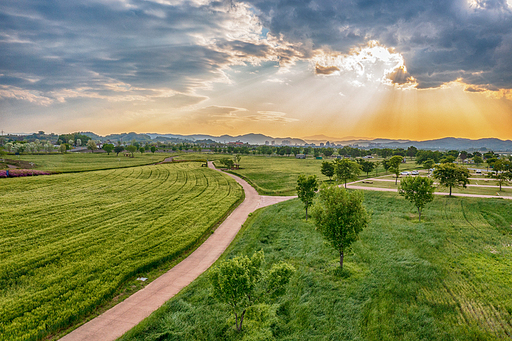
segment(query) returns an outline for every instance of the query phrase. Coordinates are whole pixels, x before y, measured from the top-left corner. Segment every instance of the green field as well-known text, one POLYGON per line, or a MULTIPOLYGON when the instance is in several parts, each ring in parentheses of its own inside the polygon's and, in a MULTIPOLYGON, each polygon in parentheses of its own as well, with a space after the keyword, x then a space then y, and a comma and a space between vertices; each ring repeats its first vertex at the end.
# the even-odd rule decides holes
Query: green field
MULTIPOLYGON (((313 158, 301 159, 297 159, 293 156, 289 157, 281 156, 263 156, 243 155, 240 164, 240 169, 231 170, 230 172, 240 176, 246 180, 262 195, 292 195, 296 194, 296 183, 298 175, 302 174, 311 175, 316 175, 321 182, 329 179, 321 173, 321 162, 328 161, 332 162, 332 159, 328 159, 318 160, 313 158)), ((214 162, 217 167, 223 167, 218 161, 223 158, 232 158, 232 155, 222 154, 191 153, 178 155, 176 159, 188 160, 207 159, 214 162)), ((418 166, 409 160, 408 163, 401 165, 401 170, 411 170, 418 169, 418 166)), ((376 172, 379 176, 384 175, 384 168, 380 165, 376 172)), ((366 173, 360 172, 360 179, 366 178, 366 173)), ((369 177, 374 177, 376 173, 374 169, 369 175, 369 177)))
POLYGON ((228 176, 193 163, 181 163, 25 178, 2 179, 0 197, 2 208, 0 214, 0 340, 38 340, 72 324, 93 311, 97 306, 110 300, 119 288, 128 281, 135 285, 135 277, 145 271, 173 259, 191 247, 209 231, 243 195, 241 187, 228 176))
POLYGON ((401 340, 508 340, 512 334, 512 227, 512 204, 509 200, 437 197, 424 211, 424 220, 418 224, 415 207, 394 193, 365 192, 365 205, 373 212, 371 225, 360 234, 361 240, 355 243, 352 251, 345 259, 345 271, 339 271, 339 255, 327 244, 311 222, 306 223, 304 208, 298 200, 289 201, 266 208, 255 213, 224 256, 249 255, 258 250, 264 250, 268 268, 273 262, 284 261, 292 263, 297 270, 288 287, 286 294, 269 305, 261 305, 246 314, 244 333, 240 336, 234 329, 234 319, 226 306, 218 304, 211 296, 206 272, 146 320, 124 336, 122 340, 401 340))
POLYGON ((59 172, 75 172, 117 168, 139 166, 151 164, 163 161, 167 157, 171 155, 166 153, 143 153, 145 154, 136 153, 134 158, 122 156, 122 152, 118 157, 114 152, 107 156, 107 153, 58 153, 45 155, 21 155, 17 156, 11 155, 5 157, 9 159, 24 161, 24 165, 29 166, 27 163, 33 162, 35 169, 59 172))

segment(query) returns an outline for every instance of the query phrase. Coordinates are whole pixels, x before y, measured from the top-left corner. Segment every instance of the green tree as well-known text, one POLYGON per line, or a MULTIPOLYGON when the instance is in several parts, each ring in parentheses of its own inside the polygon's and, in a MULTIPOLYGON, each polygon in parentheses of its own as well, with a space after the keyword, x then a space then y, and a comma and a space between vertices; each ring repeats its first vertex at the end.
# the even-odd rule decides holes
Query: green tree
POLYGON ((66 153, 67 149, 65 144, 61 144, 59 148, 59 151, 62 153, 66 153))
POLYGON ((234 167, 234 163, 233 159, 229 158, 223 158, 219 160, 221 164, 225 166, 226 168, 231 169, 234 167))
POLYGON ((334 149, 329 147, 330 148, 327 148, 323 149, 323 152, 324 156, 329 157, 332 155, 333 155, 334 151, 334 149))
POLYGON ((496 180, 500 188, 500 191, 502 191, 502 185, 507 183, 507 181, 512 179, 512 165, 511 161, 503 159, 497 159, 493 164, 493 171, 488 176, 496 180))
POLYGON ((416 154, 418 150, 416 147, 412 146, 411 146, 407 149, 406 153, 408 157, 409 156, 411 159, 416 156, 416 154))
POLYGON ((403 196, 415 205, 418 211, 419 216, 419 220, 421 223, 421 214, 422 210, 426 204, 430 203, 434 198, 434 194, 435 188, 433 185, 433 180, 429 178, 419 176, 417 177, 409 177, 401 179, 399 189, 399 194, 403 196))
POLYGON ((389 162, 389 159, 385 159, 383 160, 382 161, 382 165, 386 173, 386 175, 391 166, 389 162))
POLYGON ((97 145, 96 144, 93 140, 89 140, 87 143, 87 149, 91 150, 92 154, 97 148, 97 145))
POLYGON ((315 193, 318 189, 318 183, 316 175, 311 175, 306 177, 305 175, 299 175, 297 180, 297 184, 296 188, 298 197, 304 204, 306 211, 306 222, 308 218, 308 208, 313 204, 313 200, 315 195, 315 193))
POLYGON ((115 148, 113 144, 104 144, 102 148, 102 149, 106 151, 108 155, 115 149, 113 148, 115 148))
POLYGON ((312 216, 315 218, 315 224, 320 231, 324 236, 339 253, 340 261, 340 268, 343 269, 344 252, 349 248, 352 243, 358 239, 358 235, 364 228, 368 226, 370 218, 363 204, 363 195, 361 191, 357 191, 349 192, 345 189, 337 186, 324 187, 319 191, 319 200, 314 204, 312 216))
POLYGON ((367 175, 367 177, 369 177, 369 173, 375 168, 375 163, 368 160, 362 159, 357 159, 357 163, 361 166, 362 171, 366 173, 367 175))
POLYGON ((155 153, 156 149, 156 147, 155 146, 151 146, 151 148, 150 149, 153 154, 155 153))
POLYGON ((375 168, 374 166, 375 172, 375 176, 378 176, 378 169, 381 164, 381 162, 377 161, 374 162, 375 168))
POLYGON ((489 171, 489 167, 493 168, 495 163, 498 159, 495 157, 491 157, 486 160, 487 166, 487 171, 489 171))
POLYGON ((122 152, 124 150, 124 146, 120 145, 118 145, 114 147, 114 152, 116 153, 117 157, 121 151, 122 152))
POLYGON ((144 147, 140 147, 139 150, 140 153, 142 154, 146 151, 144 147))
POLYGON ((449 187, 450 190, 449 195, 452 196, 452 187, 457 186, 461 186, 465 189, 467 184, 469 184, 469 178, 470 174, 468 169, 464 167, 459 166, 452 163, 444 163, 439 165, 438 165, 434 171, 434 177, 438 179, 440 184, 444 186, 449 187))
POLYGON ((399 176, 400 170, 400 166, 402 162, 403 158, 403 157, 399 155, 394 155, 396 156, 391 157, 388 162, 389 162, 389 168, 391 171, 391 172, 395 174, 395 184, 396 186, 397 182, 399 176))
POLYGON ((133 145, 130 145, 126 147, 126 150, 131 153, 131 156, 133 159, 134 155, 134 154, 137 150, 137 146, 133 145))
POLYGON ((474 163, 478 166, 482 163, 483 163, 483 158, 481 156, 477 155, 476 154, 473 158, 474 163))
POLYGON ((217 300, 230 306, 235 317, 235 324, 237 331, 241 332, 243 327, 243 322, 245 314, 248 308, 262 300, 267 299, 271 299, 283 294, 284 290, 295 270, 290 264, 283 262, 275 264, 265 273, 260 270, 264 261, 264 256, 263 251, 259 251, 250 258, 246 256, 242 257, 237 257, 222 262, 211 270, 209 274, 209 279, 212 286, 212 294, 217 300))
POLYGON ((423 162, 423 168, 427 169, 431 169, 434 165, 435 163, 433 159, 427 159, 427 160, 423 162))
POLYGON ((323 161, 321 167, 321 173, 326 176, 329 177, 329 181, 334 175, 334 163, 332 162, 327 161, 323 161))
POLYGON ((238 170, 240 166, 240 160, 241 162, 242 155, 238 154, 235 154, 233 157, 234 165, 238 170))
POLYGON ((359 165, 355 162, 351 161, 345 158, 343 159, 336 159, 333 161, 334 165, 334 171, 337 181, 343 181, 346 189, 347 180, 357 180, 361 169, 359 165))
POLYGON ((440 161, 440 163, 453 163, 456 159, 457 158, 452 155, 445 155, 440 161))

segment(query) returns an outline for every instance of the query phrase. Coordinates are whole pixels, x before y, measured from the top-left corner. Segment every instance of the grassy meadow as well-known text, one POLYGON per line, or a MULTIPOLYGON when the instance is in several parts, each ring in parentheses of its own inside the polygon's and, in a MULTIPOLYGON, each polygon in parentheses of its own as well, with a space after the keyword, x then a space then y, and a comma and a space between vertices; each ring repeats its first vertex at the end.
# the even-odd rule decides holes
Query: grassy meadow
MULTIPOLYGON (((242 188, 228 176, 193 163, 179 163, 34 177, 2 179, 0 225, 0 340, 40 340, 78 321, 100 305, 111 300, 122 285, 136 286, 139 282, 134 279, 138 276, 146 276, 146 271, 176 258, 195 245, 243 196, 242 188)), ((147 161, 151 155, 139 157, 147 161)))
POLYGON ((22 161, 24 166, 28 166, 28 163, 34 163, 33 168, 36 169, 59 172, 76 172, 128 167, 141 166, 160 162, 171 155, 166 153, 143 153, 143 154, 136 152, 134 158, 126 157, 121 153, 117 157, 115 153, 109 155, 106 153, 58 153, 34 155, 20 155, 18 156, 10 155, 5 158, 22 161))
POLYGON ((339 270, 338 255, 324 240, 311 221, 305 223, 305 212, 299 200, 293 200, 262 209, 253 214, 223 257, 230 258, 239 255, 250 255, 259 250, 264 250, 267 268, 277 261, 288 261, 297 269, 284 296, 251 309, 247 312, 243 334, 236 333, 230 310, 211 297, 206 272, 134 329, 127 333, 121 340, 373 340, 440 340, 508 340, 512 334, 511 316, 512 312, 512 204, 509 200, 437 197, 424 211, 424 220, 418 224, 415 207, 394 193, 365 192, 365 205, 372 213, 372 221, 346 257, 344 271, 339 270))

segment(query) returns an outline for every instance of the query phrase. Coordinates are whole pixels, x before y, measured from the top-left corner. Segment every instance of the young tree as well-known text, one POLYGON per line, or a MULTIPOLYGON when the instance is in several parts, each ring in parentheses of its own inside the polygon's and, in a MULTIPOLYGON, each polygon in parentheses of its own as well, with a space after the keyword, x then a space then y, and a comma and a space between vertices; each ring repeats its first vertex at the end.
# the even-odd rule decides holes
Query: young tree
POLYGON ((156 147, 155 146, 151 146, 151 148, 150 149, 153 154, 155 153, 156 149, 156 147))
POLYGON ((378 168, 381 164, 381 162, 377 161, 374 162, 375 176, 378 176, 378 168))
POLYGON ((323 161, 321 167, 321 173, 326 176, 329 177, 329 181, 334 175, 334 163, 327 161, 323 161))
POLYGON ((115 149, 113 149, 117 156, 120 155, 118 154, 124 150, 124 146, 120 145, 118 145, 113 148, 115 149))
POLYGON ((337 181, 344 181, 345 189, 348 180, 357 180, 360 172, 360 167, 357 163, 345 158, 346 159, 336 159, 333 161, 334 165, 334 171, 337 181))
POLYGON ((142 154, 146 151, 144 147, 140 147, 139 150, 140 153, 142 154))
POLYGON ((314 206, 312 215, 315 220, 315 224, 320 231, 331 244, 339 253, 340 261, 340 268, 343 268, 344 253, 357 238, 359 233, 368 226, 370 218, 363 204, 363 195, 361 191, 348 192, 346 189, 336 186, 324 187, 319 191, 319 199, 314 206))
POLYGON ((435 163, 433 159, 427 159, 427 160, 423 162, 423 168, 427 169, 431 169, 434 165, 435 163))
POLYGON ((222 158, 220 161, 220 163, 224 165, 226 168, 231 169, 234 167, 234 161, 230 158, 222 158))
POLYGON ((308 218, 308 208, 313 204, 313 200, 315 195, 315 193, 318 189, 318 183, 316 175, 312 175, 307 177, 304 175, 299 175, 297 180, 297 184, 296 188, 298 197, 304 204, 306 211, 306 222, 308 218))
POLYGON ((113 148, 115 148, 113 144, 104 144, 102 148, 102 149, 106 151, 108 155, 115 149, 113 148))
POLYGON ((470 174, 468 169, 464 167, 459 166, 452 163, 445 163, 438 165, 434 171, 434 177, 438 179, 440 184, 450 188, 449 194, 451 197, 452 191, 452 187, 457 186, 461 186, 465 189, 467 184, 469 184, 469 178, 470 174))
POLYGON ((401 180, 399 188, 399 194, 403 196, 415 205, 418 211, 419 216, 419 220, 421 223, 421 214, 423 207, 434 199, 434 194, 435 188, 433 185, 433 180, 429 178, 419 176, 417 177, 408 177, 401 180))
POLYGON ((59 151, 62 153, 66 153, 67 149, 65 144, 61 144, 59 148, 59 151))
POLYGON ((96 144, 93 140, 89 140, 87 143, 87 149, 91 150, 92 154, 97 148, 97 145, 96 144))
POLYGON ((126 147, 126 150, 131 153, 131 157, 133 158, 134 157, 134 153, 137 151, 137 147, 134 145, 130 145, 126 147))
POLYGON ((240 160, 241 162, 242 155, 238 154, 235 154, 233 157, 234 165, 238 170, 240 166, 240 160))
POLYGON ((368 160, 361 159, 357 159, 357 163, 360 165, 363 172, 366 172, 367 176, 368 177, 369 177, 369 173, 375 168, 375 163, 368 160))
POLYGON ((238 332, 242 332, 244 316, 249 307, 262 300, 276 297, 284 293, 285 286, 288 284, 290 278, 295 271, 294 267, 284 262, 274 264, 268 272, 264 273, 260 269, 264 261, 264 257, 263 250, 253 254, 250 260, 247 256, 241 257, 237 257, 222 262, 211 270, 209 278, 212 288, 212 294, 217 300, 230 306, 235 316, 235 325, 238 332))
POLYGON ((385 159, 383 160, 382 161, 382 165, 386 173, 386 175, 391 166, 389 162, 389 159, 385 159))
POLYGON ((394 155, 396 156, 391 157, 388 162, 389 162, 389 169, 390 169, 392 173, 394 173, 396 177, 395 180, 395 184, 396 186, 397 182, 400 172, 400 166, 402 162, 403 158, 403 157, 399 155, 394 155))
POLYGON ((502 191, 502 186, 503 184, 507 184, 506 181, 512 179, 512 165, 511 161, 503 159, 497 159, 493 164, 493 172, 491 172, 488 176, 496 180, 500 188, 500 191, 502 191))
POLYGON ((477 155, 476 154, 473 158, 474 163, 478 166, 482 163, 483 163, 483 158, 481 156, 477 155))

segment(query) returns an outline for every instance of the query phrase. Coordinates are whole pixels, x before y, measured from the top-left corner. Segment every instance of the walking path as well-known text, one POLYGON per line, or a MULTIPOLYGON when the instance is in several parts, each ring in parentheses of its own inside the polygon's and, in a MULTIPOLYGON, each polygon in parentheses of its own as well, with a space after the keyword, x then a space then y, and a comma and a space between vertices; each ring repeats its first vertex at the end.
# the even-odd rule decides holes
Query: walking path
MULTIPOLYGON (((391 182, 395 182, 395 180, 393 179, 372 178, 371 178, 368 178, 363 180, 359 180, 356 182, 367 181, 374 181, 391 182)), ((468 187, 475 187, 494 188, 499 188, 499 185, 486 185, 470 184, 465 185, 468 187)), ((434 182, 434 184, 438 185, 440 183, 434 182)), ((482 179, 478 179, 483 181, 485 181, 482 179)))
MULTIPOLYGON (((210 267, 226 249, 233 240, 250 213, 261 207, 267 206, 294 198, 297 196, 281 197, 260 196, 253 187, 237 176, 225 173, 233 178, 242 186, 245 193, 245 199, 226 219, 205 242, 190 255, 174 267, 139 291, 99 316, 81 326, 62 338, 61 341, 99 341, 108 341, 117 339, 144 319, 210 267)), ((208 162, 209 168, 215 169, 212 162, 208 162)))
MULTIPOLYGON (((347 188, 352 189, 368 190, 375 191, 397 192, 397 189, 386 188, 372 187, 360 186, 354 185, 360 181, 358 181, 350 183, 347 183, 347 188)), ((511 199, 512 201, 512 196, 489 195, 466 194, 460 193, 452 193, 452 196, 470 197, 479 198, 496 198, 511 199)), ((441 192, 434 192, 435 195, 449 195, 449 193, 441 192)))

